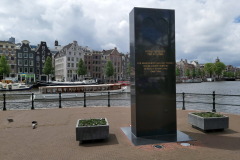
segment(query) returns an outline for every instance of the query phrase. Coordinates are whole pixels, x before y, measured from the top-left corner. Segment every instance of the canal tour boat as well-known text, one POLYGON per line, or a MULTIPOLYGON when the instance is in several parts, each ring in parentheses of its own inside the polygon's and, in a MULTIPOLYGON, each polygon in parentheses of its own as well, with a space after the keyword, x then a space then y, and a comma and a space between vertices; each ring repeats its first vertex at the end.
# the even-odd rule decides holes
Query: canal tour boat
POLYGON ((0 91, 15 91, 28 90, 32 88, 32 86, 29 86, 24 83, 16 83, 11 80, 2 80, 0 83, 0 91))
MULTIPOLYGON (((66 98, 73 98, 84 97, 84 92, 86 92, 86 97, 95 96, 108 95, 108 91, 111 94, 117 94, 122 92, 126 90, 127 89, 126 85, 125 87, 122 87, 122 84, 102 84, 100 85, 85 85, 65 86, 51 86, 39 87, 39 94, 34 94, 33 99, 43 100, 46 99, 59 99, 59 93, 61 93, 61 98, 65 99, 66 98)), ((32 98, 33 97, 29 98, 32 99, 32 98)))

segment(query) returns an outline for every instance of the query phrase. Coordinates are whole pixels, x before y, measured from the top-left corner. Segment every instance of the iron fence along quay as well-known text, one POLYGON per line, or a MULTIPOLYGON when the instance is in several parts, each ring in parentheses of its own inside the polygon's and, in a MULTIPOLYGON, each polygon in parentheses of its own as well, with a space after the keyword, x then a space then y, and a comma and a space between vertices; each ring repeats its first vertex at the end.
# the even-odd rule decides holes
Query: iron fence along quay
MULTIPOLYGON (((83 107, 87 107, 87 101, 99 101, 99 100, 107 102, 107 107, 111 106, 110 102, 114 100, 122 100, 126 101, 127 99, 130 103, 130 98, 113 98, 109 95, 124 94, 126 94, 130 92, 113 93, 107 92, 107 95, 102 95, 96 96, 98 98, 91 98, 94 96, 86 97, 87 93, 93 93, 91 92, 83 92, 83 97, 70 99, 62 99, 61 97, 62 93, 59 93, 59 98, 57 99, 52 99, 34 100, 34 93, 28 94, 0 94, 0 99, 2 99, 2 106, 3 104, 2 110, 5 111, 8 109, 12 109, 7 107, 7 104, 16 103, 30 103, 30 107, 25 109, 30 109, 34 110, 35 108, 35 103, 38 102, 58 102, 58 108, 62 108, 62 102, 67 101, 82 101, 83 103, 83 107), (15 101, 19 99, 23 100, 22 99, 21 96, 27 96, 30 98, 26 101, 15 101), (8 101, 6 100, 10 97, 14 97, 14 101, 8 101), (103 98, 101 97, 106 97, 107 96, 107 98, 103 98)), ((207 104, 212 106, 211 110, 212 112, 216 112, 216 105, 235 106, 240 106, 238 102, 234 104, 235 103, 221 103, 221 101, 225 101, 229 100, 232 102, 236 102, 236 98, 232 99, 231 98, 231 97, 235 97, 240 98, 240 95, 231 95, 219 94, 215 94, 215 91, 211 94, 187 93, 176 93, 177 100, 175 101, 178 103, 182 103, 182 105, 181 109, 184 110, 186 109, 186 103, 191 104, 207 104), (228 96, 228 99, 224 98, 228 96), (220 102, 216 102, 217 99, 220 102), (204 98, 201 97, 204 96, 204 98)), ((104 93, 106 94, 106 92, 97 92, 100 93, 104 93)))

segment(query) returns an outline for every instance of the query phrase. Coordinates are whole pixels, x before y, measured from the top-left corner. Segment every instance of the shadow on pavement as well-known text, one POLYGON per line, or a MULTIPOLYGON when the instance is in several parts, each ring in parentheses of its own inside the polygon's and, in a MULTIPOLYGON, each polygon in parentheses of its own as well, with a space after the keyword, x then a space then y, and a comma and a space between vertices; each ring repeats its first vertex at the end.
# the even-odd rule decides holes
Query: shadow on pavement
POLYGON ((114 145, 119 144, 119 143, 115 134, 109 134, 109 138, 104 140, 100 139, 102 140, 89 140, 83 141, 81 144, 79 141, 79 146, 86 147, 100 146, 109 145, 114 145))

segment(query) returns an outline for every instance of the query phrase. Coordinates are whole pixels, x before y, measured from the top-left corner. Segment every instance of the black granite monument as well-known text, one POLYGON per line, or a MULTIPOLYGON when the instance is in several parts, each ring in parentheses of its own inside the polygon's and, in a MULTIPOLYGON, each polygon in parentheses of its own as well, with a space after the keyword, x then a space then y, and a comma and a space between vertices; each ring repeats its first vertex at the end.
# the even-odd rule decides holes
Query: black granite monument
POLYGON ((177 131, 176 118, 176 96, 175 63, 175 11, 166 9, 134 8, 130 13, 130 50, 131 80, 131 127, 121 128, 123 131, 133 143, 135 145, 154 143, 180 141, 181 138, 184 141, 192 139, 180 131, 177 131))

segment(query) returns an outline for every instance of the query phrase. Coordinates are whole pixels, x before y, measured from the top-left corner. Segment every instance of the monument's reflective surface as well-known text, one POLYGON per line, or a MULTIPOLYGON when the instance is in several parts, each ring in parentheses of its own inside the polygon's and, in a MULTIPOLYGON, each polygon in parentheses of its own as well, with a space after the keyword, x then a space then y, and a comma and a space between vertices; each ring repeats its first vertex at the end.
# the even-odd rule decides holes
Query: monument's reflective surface
POLYGON ((130 40, 131 74, 131 121, 133 134, 138 137, 155 135, 176 134, 176 102, 175 65, 175 17, 174 10, 154 9, 134 8, 130 14, 130 40))

